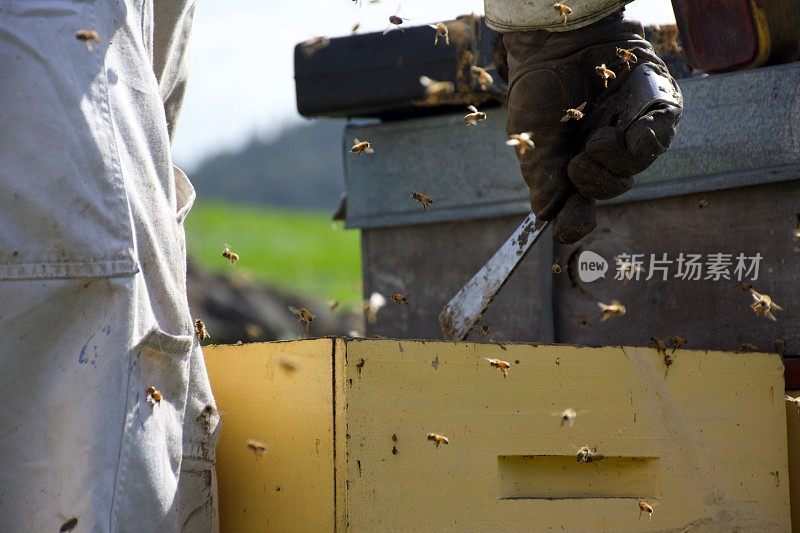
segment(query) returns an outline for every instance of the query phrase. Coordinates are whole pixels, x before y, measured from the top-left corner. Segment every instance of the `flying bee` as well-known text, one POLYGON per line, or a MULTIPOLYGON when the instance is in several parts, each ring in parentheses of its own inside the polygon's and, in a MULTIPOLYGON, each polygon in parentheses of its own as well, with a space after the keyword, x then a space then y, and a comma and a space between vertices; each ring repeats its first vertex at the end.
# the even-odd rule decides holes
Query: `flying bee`
POLYGON ((407 299, 407 295, 404 293, 397 292, 393 293, 392 298, 396 303, 401 305, 403 304, 408 305, 407 299))
POLYGON ((267 451, 268 447, 265 443, 252 439, 248 439, 246 442, 246 446, 253 451, 255 455, 259 456, 264 454, 267 451))
POLYGON ((529 149, 535 148, 535 144, 531 138, 532 132, 524 132, 517 134, 511 134, 509 138, 506 142, 507 145, 514 146, 519 157, 523 157, 529 149))
POLYGON ((648 513, 648 517, 651 521, 654 509, 653 508, 650 504, 643 500, 639 501, 639 505, 640 513, 639 517, 640 519, 643 512, 647 512, 648 513))
POLYGON ((152 385, 146 389, 147 397, 148 402, 154 405, 160 403, 162 399, 162 393, 154 387, 152 385))
POLYGON ((506 361, 500 359, 484 358, 484 360, 488 362, 492 367, 499 368, 503 375, 505 379, 508 374, 508 369, 510 368, 511 364, 506 361))
POLYGON ((708 206, 708 202, 706 199, 702 199, 698 201, 698 209, 703 209, 707 207, 708 206))
POLYGON ((353 33, 357 32, 360 27, 360 23, 356 23, 352 26, 351 31, 351 33, 353 33))
POLYGON ((427 206, 433 203, 433 200, 424 193, 420 192, 411 192, 411 198, 421 204, 425 210, 427 210, 427 206))
POLYGON ((616 79, 616 74, 611 70, 607 68, 605 64, 600 65, 595 67, 596 72, 601 79, 603 80, 604 88, 608 88, 608 80, 616 79))
POLYGON ((620 316, 625 315, 627 311, 625 306, 618 300, 612 298, 611 304, 605 304, 601 302, 598 302, 598 306, 600 307, 602 313, 601 322, 605 322, 614 316, 620 316))
POLYGON ((442 435, 435 433, 431 433, 427 435, 427 440, 433 441, 437 449, 441 444, 449 445, 449 439, 442 435))
POLYGON ((679 348, 687 343, 686 339, 680 336, 673 336, 670 340, 670 344, 672 347, 672 353, 674 354, 675 351, 679 348))
POLYGON ((563 21, 563 25, 566 26, 568 22, 568 16, 572 13, 572 9, 563 3, 556 3, 552 5, 556 11, 562 15, 563 21))
POLYGON ((452 94, 455 90, 454 83, 447 81, 438 81, 423 75, 419 79, 420 84, 425 87, 425 96, 429 98, 435 98, 443 95, 452 94))
POLYGON ((301 46, 305 55, 309 58, 311 56, 323 48, 327 47, 330 43, 330 39, 326 37, 322 36, 318 36, 309 39, 301 43, 301 46))
POLYGON ((566 425, 572 427, 574 423, 577 413, 574 409, 568 408, 560 412, 559 416, 561 423, 562 427, 566 425))
POLYGON ((93 49, 93 43, 100 43, 100 36, 98 32, 94 30, 77 30, 74 35, 76 39, 85 43, 87 50, 91 52, 93 49))
POLYGON ((403 22, 409 20, 409 19, 398 16, 401 6, 398 6, 397 10, 395 14, 390 16, 389 19, 390 24, 383 33, 383 36, 394 29, 398 29, 404 33, 402 26, 403 22))
POLYGON ((471 74, 475 77, 478 84, 482 91, 485 91, 492 86, 494 80, 492 76, 488 73, 486 68, 481 67, 474 65, 470 67, 471 74))
POLYGON ((73 517, 62 524, 59 530, 59 533, 67 533, 71 531, 76 527, 78 523, 78 517, 73 517))
POLYGON ((351 153, 356 153, 358 158, 362 153, 371 154, 375 152, 371 145, 370 141, 361 141, 357 138, 355 138, 354 143, 350 150, 351 153))
POLYGON ((786 394, 785 399, 787 402, 794 403, 796 407, 799 414, 800 414, 800 397, 792 397, 786 394))
POLYGON ((558 275, 562 273, 562 268, 558 260, 556 260, 551 267, 551 270, 554 275, 558 275))
POLYGON ((222 252, 222 257, 228 259, 231 264, 235 264, 239 259, 239 255, 236 253, 230 250, 229 246, 226 243, 222 252))
POLYGON ((616 48, 616 54, 626 65, 629 71, 631 67, 631 63, 637 63, 638 59, 633 52, 633 48, 630 49, 616 48))
POLYGON ((741 343, 738 348, 737 351, 742 353, 749 352, 758 352, 759 350, 757 346, 751 343, 741 343))
POLYGON ((443 37, 447 46, 450 46, 449 33, 448 28, 446 24, 442 22, 432 25, 428 25, 432 28, 436 30, 435 34, 434 45, 438 45, 439 39, 441 37, 443 37))
POLYGON ((367 316, 367 320, 369 324, 375 324, 377 321, 377 315, 379 310, 386 305, 387 301, 383 295, 377 292, 373 292, 369 298, 363 302, 363 309, 367 316))
POLYGON ((298 317, 298 322, 303 323, 307 333, 310 324, 313 320, 314 316, 307 308, 301 307, 297 308, 289 305, 289 310, 298 317))
POLYGON ((478 111, 474 105, 470 105, 467 109, 471 112, 464 116, 464 122, 466 126, 470 126, 475 125, 480 121, 486 120, 486 113, 478 111))
POLYGON ((211 336, 206 327, 204 323, 201 319, 196 319, 194 325, 195 330, 195 334, 200 342, 207 338, 210 338, 211 336))
POLYGON ((765 316, 773 321, 777 321, 777 320, 772 313, 772 310, 783 311, 782 307, 772 301, 771 297, 766 294, 759 293, 751 288, 750 291, 753 298, 754 302, 750 307, 757 316, 765 316))
POLYGON ((560 122, 566 122, 571 119, 578 120, 582 119, 584 116, 583 110, 585 107, 587 102, 585 102, 576 108, 572 108, 565 110, 566 114, 561 118, 560 122))
POLYGON ((492 331, 490 325, 486 324, 483 324, 480 329, 479 332, 482 336, 487 336, 491 335, 492 331))
POLYGON ((278 361, 278 365, 285 371, 291 374, 298 370, 299 366, 295 361, 290 359, 286 357, 281 357, 278 361))
POLYGON ((341 303, 338 299, 334 299, 330 301, 329 300, 328 306, 329 304, 329 310, 334 311, 340 307, 341 303))

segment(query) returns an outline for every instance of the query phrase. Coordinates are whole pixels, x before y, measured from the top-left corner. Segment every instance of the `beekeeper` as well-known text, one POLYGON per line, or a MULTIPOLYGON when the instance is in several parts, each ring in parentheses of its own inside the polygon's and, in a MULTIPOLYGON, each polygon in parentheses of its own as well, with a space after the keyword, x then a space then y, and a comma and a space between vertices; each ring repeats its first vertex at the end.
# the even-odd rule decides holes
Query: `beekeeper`
POLYGON ((507 132, 512 135, 530 131, 536 148, 518 156, 523 177, 530 189, 532 209, 539 219, 555 221, 555 238, 563 243, 574 243, 595 228, 595 201, 611 198, 628 190, 633 185, 633 176, 646 168, 669 147, 682 113, 682 98, 679 88, 646 40, 640 23, 623 19, 623 8, 630 0, 500 0, 485 0, 486 23, 503 34, 500 57, 505 56, 509 88, 507 132), (584 117, 562 119, 581 105, 584 117))
POLYGON ((195 196, 185 175, 171 164, 170 143, 183 96, 187 71, 186 46, 194 11, 193 0, 133 1, 3 0, 0 4, 0 335, 0 519, 3 531, 208 531, 216 528, 214 458, 218 416, 187 303, 184 220, 195 196))

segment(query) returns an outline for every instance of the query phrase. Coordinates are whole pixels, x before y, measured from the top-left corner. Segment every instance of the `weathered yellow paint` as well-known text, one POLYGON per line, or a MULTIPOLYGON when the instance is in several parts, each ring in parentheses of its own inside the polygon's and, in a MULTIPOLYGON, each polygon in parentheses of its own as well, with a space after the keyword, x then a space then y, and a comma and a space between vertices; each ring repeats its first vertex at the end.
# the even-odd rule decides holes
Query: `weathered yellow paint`
POLYGON ((318 529, 345 531, 419 531, 434 530, 483 531, 648 531, 677 529, 789 531, 790 527, 786 418, 783 397, 783 367, 779 356, 678 350, 668 371, 656 350, 640 348, 510 345, 414 341, 337 339, 211 348, 205 352, 224 423, 218 458, 223 531, 318 529), (322 364, 303 365, 292 377, 309 394, 301 399, 315 420, 300 427, 286 409, 299 406, 284 395, 267 395, 258 389, 277 387, 286 376, 274 372, 267 378, 258 378, 257 367, 274 360, 281 349, 322 364), (291 453, 276 444, 261 460, 270 468, 253 468, 254 458, 242 450, 243 429, 268 418, 271 432, 261 440, 286 442, 285 432, 307 442, 303 432, 329 435, 323 446, 327 466, 306 447, 295 446, 291 453), (295 492, 280 501, 274 493, 242 490, 276 482, 278 468, 283 479, 292 479, 295 492), (588 465, 575 461, 576 451, 586 444, 606 458, 588 465), (482 358, 499 358, 513 363, 506 378, 482 358), (656 508, 651 521, 639 516, 638 499, 644 498, 656 508), (237 392, 250 390, 264 400, 247 407, 237 392), (573 425, 562 424, 559 413, 568 407, 578 411, 573 425), (450 442, 437 448, 426 437, 431 431, 447 436, 450 442), (313 493, 314 505, 303 483, 329 487, 313 493), (218 376, 237 373, 235 380, 218 376), (258 512, 258 522, 248 522, 258 512))
MULTIPOLYGON (((786 402, 788 452, 788 465, 791 503, 792 531, 796 533, 800 533, 800 456, 798 456, 798 450, 800 450, 800 411, 796 405, 786 402)), ((788 396, 796 397, 800 395, 800 390, 785 391, 788 396)))

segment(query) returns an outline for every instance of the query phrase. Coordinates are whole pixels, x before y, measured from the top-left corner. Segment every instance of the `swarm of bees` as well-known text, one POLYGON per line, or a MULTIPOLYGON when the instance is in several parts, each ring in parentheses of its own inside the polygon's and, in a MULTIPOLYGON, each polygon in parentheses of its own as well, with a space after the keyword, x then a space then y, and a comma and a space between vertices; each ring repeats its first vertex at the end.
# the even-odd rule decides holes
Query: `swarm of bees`
POLYGON ((420 192, 411 192, 411 198, 420 204, 427 211, 427 206, 433 203, 433 200, 424 193, 420 192))
POLYGON ((408 305, 407 297, 407 293, 396 292, 392 294, 392 298, 394 302, 400 305, 404 305, 402 304, 408 305))
POLYGON ((602 79, 604 88, 608 88, 608 80, 616 79, 616 74, 612 70, 608 69, 604 63, 599 66, 595 66, 595 70, 598 76, 602 79))
POLYGON ((436 98, 445 95, 451 94, 455 92, 455 87, 453 83, 449 81, 438 81, 424 75, 419 78, 420 83, 425 89, 425 96, 428 98, 436 98))
POLYGON ((146 389, 147 397, 147 401, 153 405, 159 404, 162 400, 162 396, 161 392, 154 387, 150 386, 146 389))
POLYGON ((307 308, 303 307, 297 307, 289 306, 289 310, 298 317, 298 322, 303 323, 307 333, 311 322, 315 317, 307 308))
POLYGON ((204 323, 201 319, 196 319, 194 325, 195 330, 195 334, 200 342, 206 339, 211 337, 211 336, 206 327, 204 323))
POLYGON ((435 433, 431 433, 427 435, 427 440, 434 442, 437 449, 441 444, 449 445, 449 439, 442 435, 435 433))
POLYGON ((76 39, 85 43, 87 50, 91 52, 93 49, 93 43, 100 43, 100 36, 98 32, 94 30, 77 30, 74 35, 76 39))
POLYGON ((629 70, 631 69, 631 63, 635 63, 639 60, 633 52, 633 48, 630 49, 616 48, 616 53, 619 58, 624 62, 629 70))
POLYGON ((598 301, 598 305, 601 310, 602 314, 601 318, 601 322, 606 322, 612 317, 625 315, 627 311, 626 307, 618 300, 612 299, 611 304, 606 304, 598 301))
POLYGON ((524 133, 511 134, 505 144, 509 146, 514 146, 519 157, 523 157, 529 149, 535 148, 535 144, 531 138, 532 132, 522 132, 524 133))
POLYGON ((487 91, 492 85, 494 81, 492 76, 488 73, 486 68, 481 67, 474 65, 470 67, 471 74, 475 77, 478 84, 482 91, 487 91))
POLYGON ((563 25, 567 27, 568 20, 568 16, 572 13, 572 9, 563 3, 555 3, 553 6, 556 11, 561 14, 563 21, 563 25))
POLYGON ((576 108, 572 108, 565 110, 566 114, 561 118, 560 122, 567 122, 571 119, 576 120, 576 121, 581 120, 584 116, 583 110, 588 102, 584 102, 576 108))
POLYGON ((647 518, 652 519, 652 515, 654 510, 652 506, 648 503, 646 501, 642 500, 643 501, 639 501, 639 505, 640 513, 639 517, 640 519, 643 512, 647 512, 649 517, 647 518))
POLYGON ((464 116, 464 122, 466 126, 471 126, 476 125, 479 121, 483 121, 487 119, 486 113, 478 111, 478 110, 474 105, 470 105, 467 109, 471 112, 464 116))
POLYGON ((790 403, 794 403, 796 407, 799 414, 800 414, 800 397, 792 397, 788 395, 785 395, 785 400, 790 403))
POLYGON ((246 440, 246 445, 249 449, 253 451, 256 456, 260 456, 267 452, 268 447, 265 443, 252 439, 246 440))
POLYGON ((774 302, 769 295, 760 293, 751 288, 750 287, 750 292, 754 301, 754 302, 750 307, 756 316, 765 316, 773 321, 778 321, 772 313, 773 310, 778 311, 783 311, 783 308, 774 302))
POLYGON ((432 28, 436 30, 435 35, 434 41, 434 45, 438 45, 439 39, 440 37, 444 38, 446 46, 450 45, 448 26, 444 23, 440 22, 433 25, 428 25, 432 28))
POLYGON ((362 153, 372 154, 374 151, 369 141, 361 141, 357 138, 355 138, 354 143, 350 150, 350 153, 356 153, 358 158, 362 153))
POLYGON ((603 454, 597 453, 597 447, 591 448, 588 446, 582 446, 576 454, 576 461, 586 463, 592 463, 600 461, 605 458, 603 454))
POLYGON ((502 373, 504 378, 507 378, 508 373, 508 369, 509 369, 511 365, 509 362, 499 359, 488 358, 484 358, 492 367, 500 369, 501 373, 502 373))
POLYGON ((230 250, 229 246, 226 243, 222 252, 222 257, 229 260, 231 264, 235 264, 239 259, 239 255, 236 253, 230 250))

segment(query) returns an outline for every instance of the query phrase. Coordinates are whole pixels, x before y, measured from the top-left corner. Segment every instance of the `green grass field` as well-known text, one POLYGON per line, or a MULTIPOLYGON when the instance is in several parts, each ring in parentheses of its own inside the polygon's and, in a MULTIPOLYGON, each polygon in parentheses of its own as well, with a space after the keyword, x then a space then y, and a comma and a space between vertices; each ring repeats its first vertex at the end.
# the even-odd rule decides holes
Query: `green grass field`
POLYGON ((361 268, 359 238, 357 230, 344 230, 340 221, 333 226, 329 213, 263 208, 212 201, 197 201, 185 222, 188 255, 190 260, 202 267, 216 272, 248 275, 277 287, 327 300, 335 297, 344 303, 357 302, 361 296, 361 268), (241 256, 234 267, 220 255, 225 244, 241 256))

